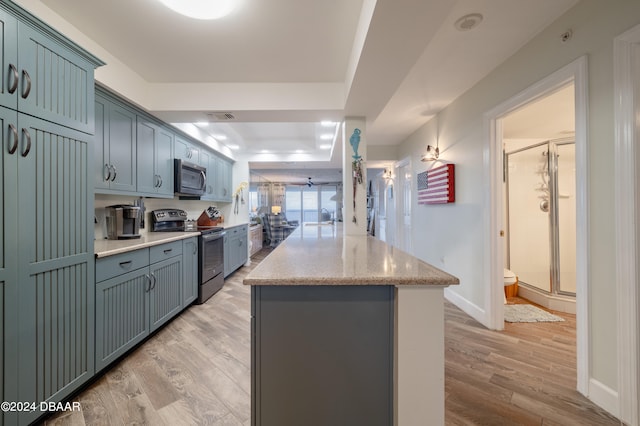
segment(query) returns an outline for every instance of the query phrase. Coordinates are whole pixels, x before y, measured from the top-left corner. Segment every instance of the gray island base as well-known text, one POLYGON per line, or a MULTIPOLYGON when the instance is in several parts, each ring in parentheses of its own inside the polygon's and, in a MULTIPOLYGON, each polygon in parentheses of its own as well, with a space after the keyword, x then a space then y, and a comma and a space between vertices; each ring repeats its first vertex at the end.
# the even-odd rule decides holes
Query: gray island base
POLYGON ((317 425, 444 425, 444 330, 443 291, 446 286, 458 284, 457 278, 371 237, 343 236, 340 228, 329 225, 310 228, 302 227, 287 239, 245 278, 244 283, 252 287, 252 426, 317 425))

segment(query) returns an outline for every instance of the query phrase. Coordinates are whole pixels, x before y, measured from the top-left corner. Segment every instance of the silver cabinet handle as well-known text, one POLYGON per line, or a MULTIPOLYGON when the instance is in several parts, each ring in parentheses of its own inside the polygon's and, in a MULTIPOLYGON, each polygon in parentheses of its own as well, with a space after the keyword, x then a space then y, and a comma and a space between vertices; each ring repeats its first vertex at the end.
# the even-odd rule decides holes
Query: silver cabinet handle
POLYGON ((29 153, 31 148, 31 137, 29 132, 26 128, 22 128, 22 132, 25 137, 26 137, 27 143, 26 148, 21 154, 22 157, 26 157, 29 153))
POLYGON ((156 285, 157 280, 156 276, 152 273, 151 272, 152 282, 153 283, 152 286, 151 285, 150 290, 154 289, 156 285))
POLYGON ((9 124, 9 127, 13 135, 13 145, 9 148, 8 153, 11 155, 15 153, 17 149, 18 145, 18 133, 16 128, 13 124, 9 124))
POLYGON ((154 175, 154 185, 152 185, 156 188, 158 188, 158 175, 154 175))
POLYGON ((117 174, 117 170, 115 166, 113 165, 110 166, 110 167, 113 171, 113 176, 111 178, 111 182, 115 181, 117 174))
POLYGON ((148 288, 145 289, 145 292, 149 292, 151 290, 152 286, 152 280, 150 276, 146 274, 145 275, 146 279, 147 278, 149 284, 148 288))
POLYGON ((104 181, 109 181, 111 176, 111 169, 109 165, 106 162, 103 168, 103 177, 104 181), (106 173, 106 177, 105 175, 106 173))
POLYGON ((158 175, 160 183, 159 181, 159 187, 162 187, 163 183, 163 181, 162 176, 158 175))
POLYGON ((172 252, 172 251, 171 247, 170 249, 166 249, 163 251, 165 255, 167 255, 172 252))
POLYGON ((31 79, 27 71, 23 69, 22 72, 23 77, 23 81, 26 80, 26 88, 23 88, 22 94, 21 95, 23 99, 25 99, 29 96, 31 89, 31 79))
POLYGON ((9 64, 9 66, 11 73, 9 77, 13 76, 13 82, 9 85, 8 92, 9 94, 13 94, 16 90, 19 82, 19 78, 18 71, 15 65, 11 64, 9 64))

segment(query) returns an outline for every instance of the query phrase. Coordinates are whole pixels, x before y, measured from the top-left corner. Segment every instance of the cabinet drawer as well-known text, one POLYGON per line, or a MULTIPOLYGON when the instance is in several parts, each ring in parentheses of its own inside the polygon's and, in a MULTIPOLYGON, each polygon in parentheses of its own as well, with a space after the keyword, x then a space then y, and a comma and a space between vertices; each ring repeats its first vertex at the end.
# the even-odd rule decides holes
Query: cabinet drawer
POLYGON ((151 264, 182 254, 182 240, 172 242, 156 246, 150 247, 150 262, 151 264))
POLYGON ((104 281, 104 280, 124 274, 149 265, 149 249, 145 248, 102 258, 96 259, 96 282, 104 281))

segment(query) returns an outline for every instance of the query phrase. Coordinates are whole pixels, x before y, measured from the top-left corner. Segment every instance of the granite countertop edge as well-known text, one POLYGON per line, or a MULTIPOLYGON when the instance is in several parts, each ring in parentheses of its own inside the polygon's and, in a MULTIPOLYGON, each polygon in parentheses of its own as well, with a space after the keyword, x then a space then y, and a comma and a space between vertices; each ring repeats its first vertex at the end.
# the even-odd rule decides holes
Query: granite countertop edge
POLYGON ((199 236, 201 232, 193 231, 186 232, 163 232, 149 233, 137 239, 119 240, 96 240, 94 244, 94 253, 96 258, 101 258, 133 251, 180 240, 199 236))

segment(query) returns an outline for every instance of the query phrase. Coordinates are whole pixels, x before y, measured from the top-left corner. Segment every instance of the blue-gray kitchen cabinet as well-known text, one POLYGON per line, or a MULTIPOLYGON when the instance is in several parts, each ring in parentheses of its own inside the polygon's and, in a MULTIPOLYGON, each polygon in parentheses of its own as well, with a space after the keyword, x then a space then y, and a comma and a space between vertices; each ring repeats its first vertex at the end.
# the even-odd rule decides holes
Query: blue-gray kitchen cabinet
POLYGON ((182 307, 183 261, 182 241, 177 241, 96 259, 96 348, 95 355, 96 371, 103 369, 153 332, 180 311, 182 307))
POLYGON ((224 275, 226 277, 245 264, 248 259, 248 224, 231 227, 225 229, 226 233, 224 243, 224 275))
MULTIPOLYGON (((0 4, 2 71, 2 86, 0 116, 2 127, 2 217, 0 251, 0 268, 2 323, 2 396, 5 401, 53 402, 62 401, 94 374, 94 308, 93 215, 93 196, 91 178, 93 173, 94 89, 93 69, 103 63, 10 1, 0 4)), ((45 413, 36 410, 32 412, 7 413, 3 419, 4 424, 29 424, 45 413)))
POLYGON ((103 92, 97 92, 95 98, 96 129, 95 140, 95 179, 94 183, 96 192, 109 194, 132 193, 136 191, 136 114, 124 105, 110 98, 103 92))
MULTIPOLYGON (((0 396, 3 401, 17 400, 18 378, 18 354, 17 339, 18 307, 16 302, 18 298, 17 264, 17 253, 16 249, 18 241, 17 225, 18 221, 17 194, 17 165, 18 155, 17 151, 10 153, 8 147, 12 147, 15 140, 10 126, 17 126, 17 112, 0 106, 0 123, 2 130, 0 140, 2 148, 0 152, 0 207, 2 211, 0 218, 0 331, 2 338, 0 345, 0 376, 3 385, 0 389, 0 396)), ((0 412, 0 424, 8 424, 17 422, 16 413, 8 413, 0 412)))
POLYGON ((101 62, 77 47, 56 32, 32 22, 23 22, 23 18, 32 19, 17 6, 9 2, 2 2, 3 8, 0 12, 0 19, 2 26, 1 44, 3 62, 2 75, 3 86, 0 101, 4 106, 71 128, 92 134, 94 126, 93 104, 94 100, 94 67, 101 62), (17 20, 16 13, 22 18, 17 20))
POLYGON ((174 158, 179 159, 196 164, 200 164, 200 148, 180 136, 176 136, 174 144, 174 158))
POLYGON ((182 310, 182 281, 183 277, 182 264, 182 241, 176 241, 168 243, 150 248, 150 275, 153 281, 150 293, 150 331, 152 332, 158 328, 182 310))
POLYGON ((182 305, 184 309, 191 304, 198 296, 198 237, 192 237, 183 240, 183 274, 182 297, 183 301, 182 305))
MULTIPOLYGON (((17 207, 19 214, 17 229, 19 237, 17 246, 18 296, 18 313, 17 344, 19 356, 18 375, 18 401, 61 401, 94 374, 94 292, 93 225, 92 221, 93 199, 90 189, 90 172, 93 161, 91 139, 89 135, 30 116, 18 113, 19 142, 17 152, 17 207)), ((37 411, 19 414, 19 423, 34 421, 41 413, 37 411)))
POLYGON ((231 202, 233 197, 232 178, 232 163, 221 157, 217 157, 216 162, 216 175, 217 199, 220 201, 231 202))
POLYGON ((167 198, 173 198, 174 194, 173 185, 173 144, 174 136, 172 132, 138 115, 137 120, 137 138, 136 142, 137 156, 136 170, 137 176, 137 195, 167 198))

